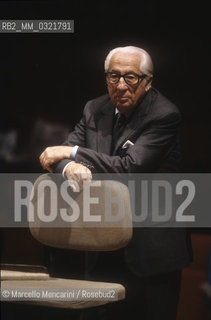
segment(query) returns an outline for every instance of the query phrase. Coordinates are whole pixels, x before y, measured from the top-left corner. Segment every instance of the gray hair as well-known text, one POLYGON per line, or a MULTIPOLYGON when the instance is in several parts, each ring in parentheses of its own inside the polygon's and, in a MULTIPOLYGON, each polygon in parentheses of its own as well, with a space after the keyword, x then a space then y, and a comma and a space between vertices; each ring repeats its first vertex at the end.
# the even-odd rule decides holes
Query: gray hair
POLYGON ((123 47, 119 47, 115 48, 109 52, 105 60, 104 66, 105 70, 105 72, 107 72, 110 64, 110 61, 113 55, 117 52, 134 53, 139 54, 141 58, 140 67, 140 71, 148 76, 148 78, 152 78, 153 74, 153 65, 152 60, 149 54, 143 49, 138 47, 132 46, 127 46, 123 47))

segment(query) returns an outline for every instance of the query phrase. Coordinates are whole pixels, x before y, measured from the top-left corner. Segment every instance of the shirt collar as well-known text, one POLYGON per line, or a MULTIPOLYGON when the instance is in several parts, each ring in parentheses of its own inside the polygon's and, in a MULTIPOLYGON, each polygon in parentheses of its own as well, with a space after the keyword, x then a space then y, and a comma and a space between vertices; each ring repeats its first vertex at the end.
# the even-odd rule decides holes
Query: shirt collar
MULTIPOLYGON (((125 118, 128 119, 133 112, 135 110, 133 110, 127 114, 125 114, 125 118)), ((115 106, 115 117, 119 112, 119 111, 115 106)))

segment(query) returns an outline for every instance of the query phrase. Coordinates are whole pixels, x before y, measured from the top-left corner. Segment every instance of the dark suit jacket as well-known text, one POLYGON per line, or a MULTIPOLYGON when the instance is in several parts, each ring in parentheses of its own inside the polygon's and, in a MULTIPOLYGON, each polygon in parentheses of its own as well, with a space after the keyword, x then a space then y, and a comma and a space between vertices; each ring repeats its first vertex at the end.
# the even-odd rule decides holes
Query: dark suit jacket
MULTIPOLYGON (((81 121, 76 126, 74 131, 69 135, 68 140, 63 144, 68 145, 79 145, 75 161, 83 164, 91 169, 91 171, 99 173, 135 173, 178 172, 178 168, 180 155, 178 145, 178 129, 180 122, 180 114, 176 106, 155 89, 151 88, 140 103, 136 108, 130 117, 123 134, 119 139, 114 149, 113 155, 111 155, 113 121, 115 108, 112 104, 108 94, 90 101, 86 104, 81 121), (122 149, 123 144, 128 140, 135 144, 126 149, 122 149)), ((146 275, 171 271, 182 268, 188 264, 190 260, 190 242, 185 229, 155 228, 135 228, 132 240, 125 250, 126 261, 131 270, 138 275, 146 275)), ((65 164, 70 160, 66 159, 60 162, 56 168, 56 172, 61 172, 65 164)))

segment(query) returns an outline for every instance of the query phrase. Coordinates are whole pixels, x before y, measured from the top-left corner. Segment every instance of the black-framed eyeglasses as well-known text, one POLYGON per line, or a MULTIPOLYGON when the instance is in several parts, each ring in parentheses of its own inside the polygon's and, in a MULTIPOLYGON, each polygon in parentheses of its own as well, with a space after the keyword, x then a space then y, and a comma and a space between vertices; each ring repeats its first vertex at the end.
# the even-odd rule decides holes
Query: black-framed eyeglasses
POLYGON ((121 77, 123 77, 125 82, 129 85, 135 85, 139 83, 142 78, 143 80, 146 76, 145 74, 141 75, 139 75, 133 72, 129 72, 124 74, 123 75, 117 72, 106 72, 106 78, 108 83, 113 84, 117 84, 119 81, 121 77))

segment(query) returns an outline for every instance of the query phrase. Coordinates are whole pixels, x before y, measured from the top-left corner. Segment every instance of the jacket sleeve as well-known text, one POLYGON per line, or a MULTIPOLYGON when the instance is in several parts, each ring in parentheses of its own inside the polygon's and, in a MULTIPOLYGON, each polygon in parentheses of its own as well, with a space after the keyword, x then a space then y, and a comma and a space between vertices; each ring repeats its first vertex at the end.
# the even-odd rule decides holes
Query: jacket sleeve
POLYGON ((94 169, 91 171, 98 173, 138 173, 156 172, 168 156, 168 155, 175 146, 177 139, 178 129, 180 122, 180 114, 176 112, 164 115, 160 118, 154 119, 145 131, 140 134, 134 144, 128 148, 124 156, 120 156, 118 155, 112 156, 89 149, 82 146, 78 148, 75 161, 83 164, 92 166, 94 169))
MULTIPOLYGON (((88 103, 85 105, 82 117, 78 124, 76 125, 74 129, 68 136, 68 139, 61 145, 69 146, 73 146, 77 145, 81 147, 85 147, 86 127, 86 114, 88 114, 89 106, 90 102, 86 102, 88 103)), ((66 159, 62 160, 53 165, 52 166, 53 171, 56 173, 61 173, 66 164, 72 160, 69 159, 66 159)), ((89 168, 92 169, 92 167, 89 168)))

